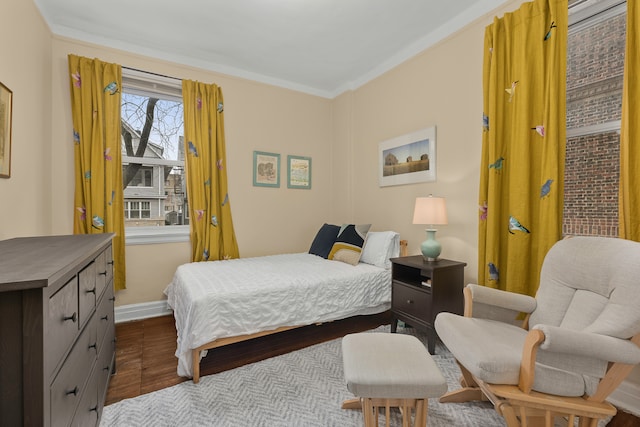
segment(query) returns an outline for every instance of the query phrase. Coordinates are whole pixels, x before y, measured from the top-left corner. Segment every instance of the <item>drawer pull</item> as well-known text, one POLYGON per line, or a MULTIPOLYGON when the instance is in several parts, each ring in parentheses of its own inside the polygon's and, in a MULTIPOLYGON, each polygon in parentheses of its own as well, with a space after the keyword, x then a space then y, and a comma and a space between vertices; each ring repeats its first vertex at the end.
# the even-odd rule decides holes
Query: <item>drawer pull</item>
POLYGON ((106 276, 107 274, 107 272, 105 271, 103 272, 99 272, 99 275, 106 276))
POLYGON ((98 407, 96 406, 92 408, 90 408, 90 412, 98 412, 98 407))
POLYGON ((95 296, 96 290, 95 286, 93 289, 87 290, 86 291, 87 295, 89 293, 93 293, 95 296))
POLYGON ((412 300, 407 300, 407 304, 413 304, 414 301, 412 300))
POLYGON ((101 317, 101 320, 108 321, 108 315, 104 315, 106 316, 101 317))
POLYGON ((92 348, 97 351, 97 343, 96 343, 89 345, 88 349, 89 348, 90 349, 92 348))
POLYGON ((114 265, 114 261, 112 260, 106 263, 109 265, 114 265))
POLYGON ((77 314, 75 311, 72 316, 69 316, 63 317, 63 321, 66 321, 71 320, 74 324, 77 320, 77 314))
POLYGON ((115 296, 113 296, 109 298, 109 302, 110 301, 114 302, 116 300, 115 296))
POLYGON ((77 386, 72 389, 74 390, 68 391, 67 390, 66 395, 71 395, 72 393, 75 397, 78 394, 79 390, 77 386))

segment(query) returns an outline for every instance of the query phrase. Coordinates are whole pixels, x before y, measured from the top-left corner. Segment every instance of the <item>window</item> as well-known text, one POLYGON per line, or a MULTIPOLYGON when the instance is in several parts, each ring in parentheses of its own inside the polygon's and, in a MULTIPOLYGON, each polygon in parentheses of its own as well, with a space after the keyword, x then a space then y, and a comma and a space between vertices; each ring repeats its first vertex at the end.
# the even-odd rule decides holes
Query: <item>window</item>
MULTIPOLYGON (((146 166, 142 166, 136 173, 128 184, 128 186, 148 187, 152 187, 153 177, 153 168, 146 166)), ((123 175, 126 170, 127 166, 123 166, 123 175)))
POLYGON ((618 236, 618 204, 620 127, 626 29, 626 2, 619 0, 570 0, 569 5, 569 16, 570 20, 567 50, 567 137, 565 175, 565 198, 563 224, 563 235, 585 235, 618 236))
POLYGON ((181 81, 149 73, 123 68, 122 101, 121 113, 125 232, 127 244, 139 244, 161 242, 188 241, 188 219, 185 215, 187 200, 184 176, 183 123, 183 107, 181 89, 181 81))
POLYGON ((125 201, 124 203, 125 219, 147 219, 151 217, 150 202, 146 201, 125 201))

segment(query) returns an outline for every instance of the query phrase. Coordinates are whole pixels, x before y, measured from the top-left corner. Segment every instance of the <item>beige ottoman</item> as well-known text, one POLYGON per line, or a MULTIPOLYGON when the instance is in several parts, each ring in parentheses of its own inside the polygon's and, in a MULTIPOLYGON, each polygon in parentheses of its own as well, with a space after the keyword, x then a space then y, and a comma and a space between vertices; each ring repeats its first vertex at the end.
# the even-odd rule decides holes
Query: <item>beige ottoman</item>
POLYGON ((415 426, 426 427, 428 407, 428 398, 441 397, 447 390, 446 381, 425 347, 415 336, 386 333, 358 333, 345 336, 342 341, 344 375, 348 390, 359 398, 343 402, 342 408, 347 409, 362 408, 365 427, 378 426, 378 408, 384 407, 386 412, 386 426, 389 426, 389 411, 391 407, 398 407, 402 410, 403 426, 410 426, 412 409, 415 409, 415 426))

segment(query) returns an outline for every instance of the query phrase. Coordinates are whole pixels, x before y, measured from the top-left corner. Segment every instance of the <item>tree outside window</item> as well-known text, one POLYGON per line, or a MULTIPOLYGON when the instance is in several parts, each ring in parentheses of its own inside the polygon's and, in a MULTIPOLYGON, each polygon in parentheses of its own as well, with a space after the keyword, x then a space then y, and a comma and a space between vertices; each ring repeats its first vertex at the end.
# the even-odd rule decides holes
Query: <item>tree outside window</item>
POLYGON ((188 221, 184 214, 187 204, 184 177, 184 151, 182 147, 183 123, 183 106, 181 100, 131 88, 123 81, 121 118, 123 181, 125 208, 125 227, 185 225, 188 221))

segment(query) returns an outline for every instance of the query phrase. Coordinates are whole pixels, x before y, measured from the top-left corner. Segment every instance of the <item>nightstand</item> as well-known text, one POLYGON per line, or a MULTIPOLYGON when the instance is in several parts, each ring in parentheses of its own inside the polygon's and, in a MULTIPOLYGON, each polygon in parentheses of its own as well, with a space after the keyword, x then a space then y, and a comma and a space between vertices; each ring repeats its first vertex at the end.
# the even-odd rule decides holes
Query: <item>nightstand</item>
POLYGON ((435 261, 425 261, 422 255, 392 258, 392 305, 391 332, 396 332, 399 319, 415 328, 427 332, 428 349, 431 354, 435 354, 436 333, 434 327, 434 321, 437 314, 444 311, 463 315, 464 303, 463 291, 464 283, 464 269, 466 263, 443 259, 435 261))

